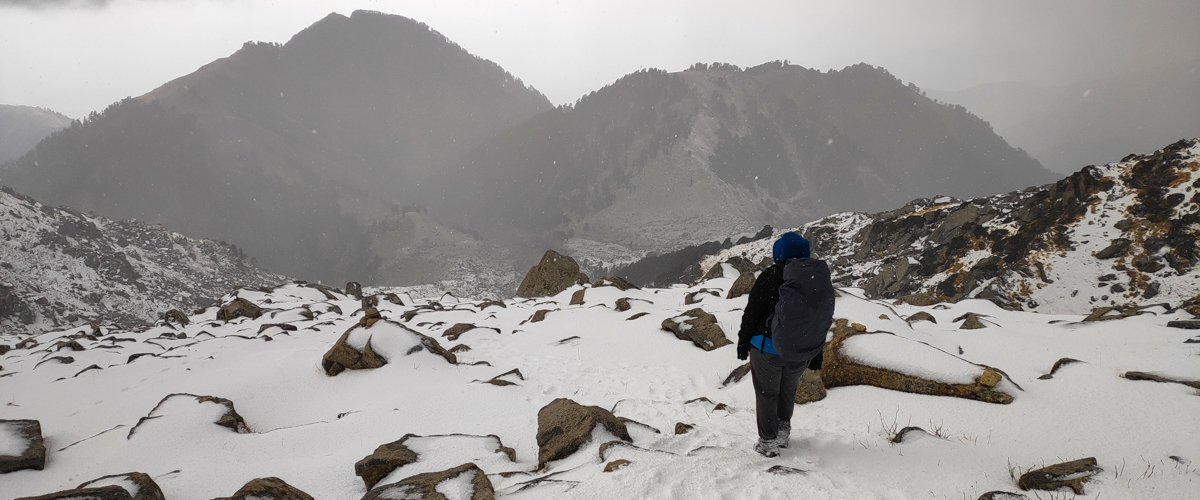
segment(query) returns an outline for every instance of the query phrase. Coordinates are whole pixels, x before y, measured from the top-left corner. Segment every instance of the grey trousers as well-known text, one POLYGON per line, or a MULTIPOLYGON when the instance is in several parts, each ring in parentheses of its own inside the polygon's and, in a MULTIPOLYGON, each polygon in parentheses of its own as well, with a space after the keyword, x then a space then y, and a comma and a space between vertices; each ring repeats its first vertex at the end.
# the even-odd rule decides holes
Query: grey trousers
POLYGON ((765 353, 758 349, 752 347, 749 354, 753 384, 756 395, 757 426, 760 439, 765 440, 776 439, 780 422, 790 423, 795 405, 795 394, 801 377, 809 362, 799 362, 789 363, 777 354, 765 353))

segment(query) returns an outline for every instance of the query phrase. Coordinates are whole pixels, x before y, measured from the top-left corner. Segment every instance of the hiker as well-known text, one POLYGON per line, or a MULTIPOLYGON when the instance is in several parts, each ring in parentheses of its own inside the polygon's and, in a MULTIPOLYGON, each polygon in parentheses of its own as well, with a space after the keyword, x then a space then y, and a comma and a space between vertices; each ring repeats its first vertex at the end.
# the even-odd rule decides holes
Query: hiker
POLYGON ((750 359, 752 379, 756 395, 757 426, 759 438, 754 450, 767 457, 778 456, 779 448, 788 448, 795 395, 801 376, 806 369, 820 369, 826 334, 832 322, 834 303, 834 292, 828 267, 824 261, 811 258, 809 241, 797 234, 789 232, 778 239, 773 246, 773 265, 763 270, 754 283, 744 311, 738 336, 737 355, 740 360, 750 359))

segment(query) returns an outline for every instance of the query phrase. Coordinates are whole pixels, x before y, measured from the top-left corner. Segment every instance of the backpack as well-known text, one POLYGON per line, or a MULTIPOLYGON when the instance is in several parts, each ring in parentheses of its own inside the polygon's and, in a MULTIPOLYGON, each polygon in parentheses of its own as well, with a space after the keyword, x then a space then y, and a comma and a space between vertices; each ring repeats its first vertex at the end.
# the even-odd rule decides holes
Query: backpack
POLYGON ((783 268, 783 282, 779 289, 779 296, 770 325, 774 350, 787 362, 807 362, 822 352, 828 331, 831 326, 834 312, 834 291, 828 266, 824 261, 810 258, 788 259, 783 268))

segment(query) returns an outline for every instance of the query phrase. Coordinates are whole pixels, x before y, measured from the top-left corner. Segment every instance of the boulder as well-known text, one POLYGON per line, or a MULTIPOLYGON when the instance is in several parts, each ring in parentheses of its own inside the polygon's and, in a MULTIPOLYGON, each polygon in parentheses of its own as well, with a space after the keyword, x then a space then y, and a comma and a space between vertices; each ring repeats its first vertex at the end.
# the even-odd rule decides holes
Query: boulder
POLYGON ((936 324, 937 322, 936 318, 929 313, 924 311, 920 311, 906 318, 906 322, 910 324, 920 321, 929 321, 936 324))
POLYGON ((827 395, 824 383, 822 379, 821 372, 816 370, 805 370, 801 377, 794 399, 795 404, 805 404, 825 399, 827 395))
POLYGON ((919 293, 915 294, 911 294, 902 297, 898 300, 910 305, 917 306, 931 306, 942 302, 942 300, 930 293, 919 293))
POLYGON ((1200 294, 1197 294, 1196 296, 1183 302, 1180 307, 1194 317, 1200 318, 1200 294))
POLYGON ((1095 253, 1094 257, 1101 260, 1110 259, 1122 255, 1131 244, 1132 240, 1125 238, 1118 238, 1112 240, 1110 245, 1095 253))
POLYGON ((708 294, 716 297, 720 297, 719 291, 708 289, 702 289, 697 291, 691 292, 685 295, 684 305, 689 305, 697 303, 701 301, 704 297, 696 298, 701 294, 708 294))
POLYGON ((132 438, 142 424, 162 416, 159 409, 169 400, 176 398, 192 398, 197 404, 210 403, 223 406, 224 410, 213 424, 224 427, 238 433, 248 433, 249 430, 242 416, 236 412, 233 402, 224 398, 213 396, 203 396, 187 393, 173 393, 162 398, 159 402, 146 416, 141 418, 130 430, 126 439, 132 438))
POLYGON ((983 494, 976 500, 1028 500, 1026 496, 1021 494, 1002 491, 991 491, 983 494))
POLYGON ((650 314, 649 312, 638 312, 626 319, 627 321, 634 320, 646 316, 650 314))
POLYGON ((619 459, 607 463, 603 470, 605 472, 613 472, 623 467, 632 463, 628 460, 624 459, 619 459))
POLYGON ((130 473, 111 475, 101 477, 81 484, 77 489, 78 490, 89 488, 96 488, 111 485, 107 483, 119 483, 132 484, 137 490, 129 492, 132 496, 132 500, 165 500, 164 495, 160 488, 150 476, 144 473, 138 472, 130 472, 130 473))
POLYGON ((615 303, 615 310, 619 312, 623 312, 632 308, 627 298, 618 298, 615 303))
POLYGON ((599 425, 621 440, 632 442, 625 425, 609 411, 597 406, 583 406, 569 399, 559 397, 538 411, 538 430, 535 438, 539 447, 538 470, 544 470, 550 461, 566 458, 577 451, 590 440, 594 428, 599 425))
POLYGON ((549 310, 542 309, 534 312, 534 313, 527 321, 532 323, 535 322, 539 322, 543 321, 548 313, 553 311, 549 310))
MULTIPOLYGON (((495 435, 481 436, 469 436, 457 434, 446 436, 421 436, 413 434, 407 434, 399 440, 378 446, 372 454, 362 459, 355 464, 355 474, 363 479, 364 483, 369 490, 397 469, 422 460, 429 460, 419 456, 413 449, 409 448, 410 441, 437 439, 452 437, 469 437, 487 441, 489 446, 494 445, 493 453, 501 455, 510 462, 515 462, 515 449, 504 446, 499 437, 495 435)), ((412 445, 419 449, 440 449, 437 444, 424 443, 412 445)), ((477 457, 471 460, 476 460, 481 457, 477 457)))
POLYGON ((731 299, 749 294, 754 284, 756 278, 753 272, 742 272, 731 286, 728 291, 726 298, 731 299))
POLYGON ((573 293, 569 303, 569 305, 582 305, 584 300, 586 289, 580 289, 573 293))
POLYGON ((470 500, 494 500, 495 495, 493 486, 485 473, 473 463, 467 463, 444 471, 419 474, 406 478, 398 482, 379 487, 368 492, 361 500, 409 499, 414 500, 446 500, 446 496, 437 490, 440 484, 453 480, 464 474, 468 475, 471 487, 470 500))
POLYGON ((372 326, 380 320, 385 319, 377 308, 373 306, 364 306, 363 310, 363 314, 358 323, 362 328, 368 328, 372 326))
POLYGON ((674 434, 679 435, 685 434, 695 428, 695 425, 688 424, 681 422, 677 422, 674 429, 674 434))
POLYGON ((1065 487, 1071 488, 1076 495, 1084 494, 1083 484, 1104 470, 1097 466, 1097 461, 1093 456, 1081 459, 1057 464, 1027 472, 1019 478, 1018 485, 1022 490, 1039 489, 1037 490, 1055 491, 1065 487))
POLYGON ((715 317, 699 308, 695 308, 685 312, 679 317, 664 319, 661 325, 661 329, 672 333, 681 340, 688 340, 698 347, 706 351, 710 351, 731 344, 720 327, 715 317))
POLYGON ((24 451, 16 455, 0 455, 0 473, 7 473, 27 469, 42 470, 46 462, 46 449, 44 444, 39 420, 0 420, 0 431, 9 436, 15 437, 19 443, 23 443, 24 451))
POLYGON ((502 301, 494 300, 489 299, 475 305, 481 311, 487 307, 496 306, 503 308, 507 308, 506 304, 502 301))
POLYGON ((573 258, 548 250, 538 264, 530 268, 519 287, 516 294, 518 297, 529 298, 555 295, 571 287, 579 281, 580 275, 578 264, 573 258))
POLYGON ((397 468, 416 462, 418 458, 416 453, 403 444, 414 435, 409 433, 397 441, 378 446, 373 453, 357 462, 354 467, 355 474, 363 480, 366 488, 370 490, 381 480, 397 468))
POLYGON ((239 297, 229 303, 221 306, 217 312, 217 320, 221 320, 227 322, 239 317, 247 317, 253 319, 258 318, 262 313, 262 308, 243 298, 239 297))
POLYGON ((164 313, 163 318, 167 323, 177 324, 181 326, 185 326, 189 324, 189 319, 183 312, 177 309, 171 309, 164 313))
POLYGON ((639 287, 620 277, 614 276, 605 276, 595 281, 592 285, 593 287, 612 286, 616 287, 622 291, 626 291, 630 289, 639 289, 639 287))
POLYGON ((314 500, 312 496, 290 485, 278 477, 266 477, 251 480, 229 497, 220 498, 214 500, 314 500))
POLYGON ((352 281, 347 283, 345 289, 346 295, 352 296, 356 299, 360 300, 363 298, 363 294, 361 284, 357 282, 352 281))
POLYGON ((457 323, 443 332, 442 336, 447 338, 450 341, 456 341, 460 336, 466 332, 476 328, 475 324, 465 323, 457 323))
POLYGON ((978 315, 972 312, 969 312, 955 319, 954 322, 963 321, 959 328, 965 330, 987 328, 980 320, 978 315))
POLYGON ((370 339, 366 342, 363 352, 359 351, 347 343, 348 338, 355 328, 362 328, 356 325, 347 330, 322 357, 322 366, 327 375, 335 376, 346 369, 372 369, 386 365, 387 360, 373 351, 370 339))
POLYGON ((1195 330, 1200 329, 1200 320, 1176 320, 1172 321, 1168 321, 1166 326, 1170 328, 1188 329, 1195 330))
POLYGON ((132 500, 133 498, 127 490, 120 486, 111 485, 95 488, 86 488, 61 491, 33 497, 24 497, 18 498, 15 500, 132 500))
MULTIPOLYGON (((882 340, 921 343, 899 337, 887 332, 870 332, 860 331, 843 319, 838 319, 833 329, 834 336, 824 349, 821 376, 825 388, 859 385, 866 385, 909 393, 956 397, 998 404, 1007 404, 1013 402, 1013 396, 990 387, 980 382, 991 382, 992 376, 985 374, 990 370, 1003 378, 1007 378, 1000 370, 971 363, 981 372, 974 383, 946 383, 897 372, 887 368, 862 364, 852 359, 843 352, 847 341, 860 336, 886 335, 891 337, 882 340)), ((926 345, 932 355, 956 359, 964 363, 970 363, 926 345)))

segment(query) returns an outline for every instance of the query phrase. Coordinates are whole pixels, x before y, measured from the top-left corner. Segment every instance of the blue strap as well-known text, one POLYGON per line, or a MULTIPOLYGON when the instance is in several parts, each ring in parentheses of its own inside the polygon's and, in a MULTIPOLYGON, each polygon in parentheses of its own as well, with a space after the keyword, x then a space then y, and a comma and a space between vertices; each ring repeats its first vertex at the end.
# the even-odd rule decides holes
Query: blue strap
POLYGON ((769 354, 778 354, 773 348, 773 343, 771 338, 766 337, 763 335, 756 335, 751 338, 751 343, 754 347, 758 348, 763 352, 769 354))

